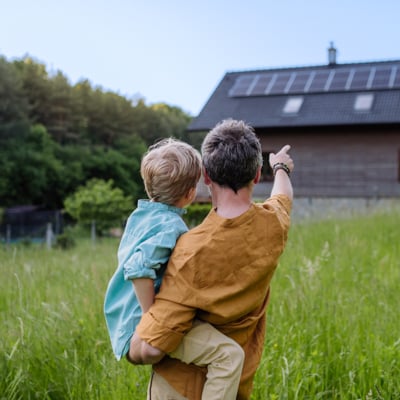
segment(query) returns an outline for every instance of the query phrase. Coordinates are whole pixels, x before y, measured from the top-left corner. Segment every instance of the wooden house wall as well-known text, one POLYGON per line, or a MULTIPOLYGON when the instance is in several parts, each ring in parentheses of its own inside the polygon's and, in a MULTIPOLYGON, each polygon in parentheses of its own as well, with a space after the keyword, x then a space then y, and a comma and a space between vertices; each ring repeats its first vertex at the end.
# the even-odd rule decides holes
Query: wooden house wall
MULTIPOLYGON (((277 151, 284 145, 289 143, 292 147, 291 153, 295 162, 295 169, 292 175, 292 181, 296 196, 313 197, 400 197, 400 159, 400 128, 372 126, 366 127, 327 127, 290 130, 280 129, 256 130, 257 134, 260 138, 264 152, 277 151)), ((255 185, 255 197, 265 197, 269 192, 272 186, 271 182, 255 185)))

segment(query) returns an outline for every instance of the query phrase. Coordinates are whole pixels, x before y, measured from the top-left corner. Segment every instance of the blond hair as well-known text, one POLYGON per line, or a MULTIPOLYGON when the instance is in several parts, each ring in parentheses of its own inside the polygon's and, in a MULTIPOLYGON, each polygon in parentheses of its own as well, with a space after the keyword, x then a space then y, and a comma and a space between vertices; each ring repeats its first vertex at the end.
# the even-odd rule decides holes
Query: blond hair
POLYGON ((188 194, 190 190, 196 187, 201 175, 201 157, 199 152, 187 143, 175 139, 169 138, 161 141, 149 147, 147 153, 143 156, 141 166, 141 175, 143 179, 147 195, 151 200, 164 203, 170 205, 174 205, 182 198, 188 194))

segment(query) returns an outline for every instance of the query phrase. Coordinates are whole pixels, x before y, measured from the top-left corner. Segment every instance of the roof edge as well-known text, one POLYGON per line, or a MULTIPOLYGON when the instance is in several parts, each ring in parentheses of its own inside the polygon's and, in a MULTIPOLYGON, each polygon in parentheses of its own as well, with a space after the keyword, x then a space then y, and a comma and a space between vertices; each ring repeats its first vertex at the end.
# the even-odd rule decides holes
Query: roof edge
POLYGON ((331 69, 353 66, 368 66, 375 65, 396 64, 400 64, 400 59, 390 59, 386 60, 381 60, 356 62, 340 63, 333 64, 305 65, 291 66, 287 66, 268 68, 260 68, 237 70, 229 70, 225 72, 225 76, 228 75, 233 75, 245 73, 255 73, 269 71, 267 72, 284 71, 290 71, 302 69, 304 70, 313 69, 322 69, 326 68, 331 69))

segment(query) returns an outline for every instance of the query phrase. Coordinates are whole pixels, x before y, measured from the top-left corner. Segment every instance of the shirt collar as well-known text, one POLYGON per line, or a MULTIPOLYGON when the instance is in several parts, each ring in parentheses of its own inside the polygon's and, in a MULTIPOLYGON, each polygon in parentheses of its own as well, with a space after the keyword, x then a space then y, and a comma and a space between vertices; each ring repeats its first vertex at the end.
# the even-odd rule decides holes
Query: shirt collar
POLYGON ((168 205, 164 203, 151 201, 146 199, 142 199, 138 200, 138 208, 144 208, 148 209, 173 212, 181 216, 185 214, 187 211, 186 209, 180 208, 174 206, 168 205))

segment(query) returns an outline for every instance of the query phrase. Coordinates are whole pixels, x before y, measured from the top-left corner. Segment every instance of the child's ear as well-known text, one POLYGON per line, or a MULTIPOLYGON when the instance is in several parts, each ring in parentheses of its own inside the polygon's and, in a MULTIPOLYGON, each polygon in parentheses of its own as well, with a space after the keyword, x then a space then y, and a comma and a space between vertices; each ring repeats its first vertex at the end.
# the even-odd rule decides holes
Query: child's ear
POLYGON ((194 187, 190 189, 189 190, 186 196, 187 199, 191 199, 195 197, 196 193, 196 187, 194 187))

